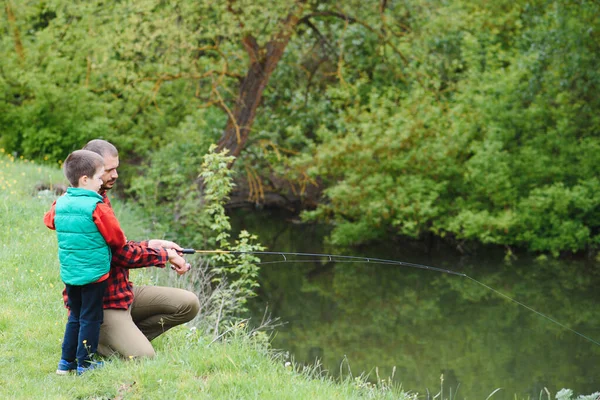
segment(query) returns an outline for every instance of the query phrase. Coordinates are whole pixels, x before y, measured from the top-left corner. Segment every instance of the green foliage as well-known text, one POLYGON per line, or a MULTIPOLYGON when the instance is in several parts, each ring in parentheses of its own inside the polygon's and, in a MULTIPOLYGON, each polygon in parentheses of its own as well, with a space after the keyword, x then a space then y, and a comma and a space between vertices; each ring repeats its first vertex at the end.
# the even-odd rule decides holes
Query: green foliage
POLYGON ((324 143, 317 149, 316 162, 308 171, 312 174, 338 181, 324 191, 331 201, 322 205, 314 212, 305 214, 309 217, 329 215, 337 226, 332 236, 332 242, 339 244, 358 243, 386 236, 386 226, 393 225, 400 234, 416 237, 426 230, 431 222, 443 218, 447 211, 438 199, 449 192, 450 182, 457 173, 450 160, 461 155, 464 139, 457 135, 444 134, 433 115, 426 115, 425 110, 435 113, 440 111, 428 97, 398 111, 401 94, 391 89, 384 93, 370 93, 365 105, 360 104, 360 93, 340 93, 340 102, 349 97, 359 101, 344 110, 339 121, 351 121, 351 125, 342 125, 336 130, 323 128, 317 133, 324 143), (423 108, 423 114, 419 113, 419 107, 423 108), (420 120, 421 115, 427 122, 420 120))
POLYGON ((457 1, 429 3, 429 10, 406 4, 413 14, 406 22, 410 29, 397 44, 411 61, 401 71, 410 81, 387 82, 386 88, 374 77, 352 78, 352 64, 347 64, 344 85, 329 86, 326 95, 334 110, 318 128, 310 153, 295 157, 293 166, 323 181, 325 199, 315 210, 304 214, 306 218, 327 221, 336 225, 330 241, 337 244, 355 244, 382 239, 391 234, 420 238, 429 233, 443 237, 519 247, 557 255, 563 252, 575 252, 598 246, 598 198, 595 193, 600 162, 598 132, 600 125, 596 111, 600 98, 594 95, 600 78, 594 71, 600 52, 592 34, 599 25, 599 5, 586 1, 577 6, 554 2, 552 7, 542 7, 541 3, 501 2, 490 4, 457 1))
MULTIPOLYGON (((556 400, 572 400, 573 398, 573 391, 570 389, 561 389, 560 391, 556 393, 556 400)), ((580 395, 574 399, 578 400, 595 400, 599 398, 600 396, 600 392, 596 392, 589 395, 580 395)))
MULTIPOLYGON (((153 218, 156 225, 162 230, 167 232, 171 230, 170 236, 176 237, 183 234, 186 240, 198 245, 211 246, 215 245, 214 237, 207 232, 208 226, 188 226, 187 220, 202 209, 197 203, 201 201, 198 191, 198 174, 204 156, 209 149, 211 141, 206 137, 194 135, 195 131, 209 129, 211 119, 219 117, 208 111, 198 109, 193 116, 189 116, 175 128, 168 130, 166 134, 167 144, 158 151, 153 152, 140 169, 142 173, 132 178, 127 193, 133 197, 153 218), (171 211, 165 215, 165 209, 171 211), (172 224, 175 220, 180 224, 172 224), (209 244, 206 240, 213 240, 209 244)), ((212 204, 220 199, 214 198, 208 202, 212 204)))
POLYGON ((599 195, 600 185, 596 177, 567 188, 561 183, 550 185, 540 188, 533 189, 528 197, 519 204, 519 218, 515 224, 515 231, 519 233, 516 239, 525 243, 530 243, 530 249, 542 251, 550 250, 556 253, 560 250, 565 249, 574 252, 584 248, 590 244, 597 245, 600 236, 590 233, 590 221, 598 220, 596 212, 600 200, 599 195))
MULTIPOLYGON (((226 151, 217 154, 215 145, 211 145, 204 156, 200 145, 195 147, 188 144, 174 143, 163 152, 154 154, 151 165, 146 169, 146 174, 135 179, 131 191, 138 199, 139 204, 153 217, 155 226, 169 228, 168 236, 179 243, 191 243, 187 246, 207 250, 217 250, 225 252, 250 252, 264 249, 257 241, 258 237, 242 230, 237 239, 231 240, 231 225, 224 206, 234 185, 232 176, 234 172, 227 167, 235 158, 226 155, 226 151), (164 213, 167 204, 174 209, 172 213, 164 213), (196 163, 200 158, 202 163, 199 169, 196 163)), ((211 257, 211 263, 218 266, 213 269, 216 283, 225 278, 229 292, 220 295, 227 301, 226 314, 233 315, 244 310, 244 305, 248 298, 255 295, 259 269, 256 264, 261 259, 251 254, 244 253, 237 255, 223 253, 211 257)))
MULTIPOLYGON (((24 1, 14 11, 16 20, 13 24, 3 14, 0 20, 0 30, 4 33, 0 42, 0 53, 4 63, 0 68, 0 144, 10 151, 26 157, 41 160, 46 156, 55 162, 93 138, 102 137, 115 143, 123 154, 134 155, 138 161, 170 144, 168 131, 179 129, 190 118, 203 114, 209 124, 188 132, 186 142, 215 142, 224 127, 227 104, 235 95, 240 78, 245 72, 247 55, 240 39, 251 31, 261 44, 279 28, 279 21, 293 6, 293 2, 242 1, 228 8, 226 3, 202 3, 187 1, 172 5, 159 0, 107 3, 100 1, 77 3, 53 0, 44 2, 24 1), (19 33, 25 52, 24 60, 20 58, 12 35, 15 31, 19 33), (198 113, 198 107, 211 109, 206 113, 198 113)), ((133 171, 127 171, 126 178, 134 176, 133 171)))
MULTIPOLYGON (((195 211, 188 214, 188 218, 198 221, 196 225, 202 226, 205 221, 209 221, 208 227, 216 236, 214 245, 226 252, 248 252, 265 250, 257 241, 257 236, 244 231, 240 232, 239 238, 231 244, 230 239, 231 224, 225 212, 224 205, 233 186, 232 177, 232 172, 228 167, 234 158, 226 155, 226 151, 215 153, 216 146, 212 145, 205 157, 200 175, 203 186, 203 207, 201 212, 195 211)), ((216 255, 213 262, 226 264, 215 269, 215 272, 223 274, 229 278, 229 285, 233 290, 239 300, 239 307, 243 308, 248 298, 255 295, 255 289, 258 285, 257 280, 259 269, 256 265, 261 260, 253 254, 243 253, 236 257, 232 254, 225 253, 216 255)))
MULTIPOLYGON (((340 244, 356 244, 398 235, 421 238, 430 233, 459 243, 466 241, 516 247, 555 255, 597 248, 599 227, 598 200, 593 191, 600 171, 599 60, 600 7, 596 1, 506 0, 487 2, 433 0, 373 3, 350 0, 341 2, 305 1, 297 28, 263 95, 247 147, 235 167, 258 173, 266 190, 289 186, 294 195, 304 199, 309 185, 318 185, 323 197, 306 217, 336 224, 330 241, 340 244)), ((235 104, 251 58, 242 42, 252 36, 261 47, 278 32, 285 17, 299 5, 294 1, 179 2, 172 4, 157 0, 130 2, 77 2, 28 0, 14 7, 15 22, 3 14, 0 22, 0 147, 27 158, 55 162, 93 137, 103 137, 117 144, 123 155, 122 183, 133 184, 133 193, 154 188, 154 201, 169 201, 190 178, 210 143, 216 143, 235 104), (19 33, 24 55, 19 54, 15 32, 19 33)))

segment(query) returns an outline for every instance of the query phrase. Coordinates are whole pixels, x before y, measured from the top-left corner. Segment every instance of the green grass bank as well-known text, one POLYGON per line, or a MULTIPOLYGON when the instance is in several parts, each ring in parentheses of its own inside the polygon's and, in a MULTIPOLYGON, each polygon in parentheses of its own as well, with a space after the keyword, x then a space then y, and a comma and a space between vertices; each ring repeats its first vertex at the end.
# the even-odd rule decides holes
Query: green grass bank
MULTIPOLYGON (((184 326, 174 329, 153 342, 158 356, 150 360, 112 360, 105 368, 81 376, 59 376, 55 374, 66 317, 61 300, 62 285, 59 276, 55 233, 43 226, 42 217, 55 197, 51 189, 39 192, 35 186, 42 183, 54 185, 64 183, 61 171, 57 168, 36 165, 26 160, 18 160, 0 153, 0 268, 4 276, 0 281, 0 398, 7 399, 304 399, 341 399, 384 398, 404 399, 412 396, 383 383, 378 387, 367 385, 363 379, 348 378, 345 382, 335 382, 312 371, 299 371, 288 365, 270 349, 266 335, 250 337, 244 328, 236 328, 220 341, 212 343, 212 337, 204 336, 197 330, 184 326)), ((126 233, 130 239, 148 239, 149 235, 135 210, 116 202, 115 209, 126 233)), ((167 270, 132 271, 132 280, 138 284, 150 283, 157 273, 174 273, 167 270)))

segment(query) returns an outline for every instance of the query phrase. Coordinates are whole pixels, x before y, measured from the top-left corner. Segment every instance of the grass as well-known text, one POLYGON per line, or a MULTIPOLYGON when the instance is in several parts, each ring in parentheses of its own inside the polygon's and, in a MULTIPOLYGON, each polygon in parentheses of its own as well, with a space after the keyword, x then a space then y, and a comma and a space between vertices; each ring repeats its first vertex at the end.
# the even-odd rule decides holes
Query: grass
MULTIPOLYGON (((355 399, 373 398, 406 399, 414 397, 389 384, 369 385, 361 378, 350 378, 336 382, 322 375, 314 368, 303 369, 287 364, 269 348, 268 339, 263 335, 252 336, 242 327, 234 327, 229 335, 216 342, 194 329, 182 326, 172 330, 153 342, 157 351, 157 358, 131 361, 115 359, 99 370, 90 372, 81 377, 55 375, 66 317, 61 298, 62 284, 59 277, 55 234, 44 226, 42 217, 55 197, 51 190, 39 192, 34 188, 41 182, 52 185, 64 183, 61 171, 57 168, 37 165, 26 160, 16 160, 0 150, 0 270, 3 276, 0 282, 0 398, 23 399, 254 399, 355 399)), ((131 234, 147 234, 135 209, 117 204, 115 208, 125 231, 131 238, 146 239, 131 234)), ((151 281, 151 275, 134 271, 131 276, 138 283, 151 281)))

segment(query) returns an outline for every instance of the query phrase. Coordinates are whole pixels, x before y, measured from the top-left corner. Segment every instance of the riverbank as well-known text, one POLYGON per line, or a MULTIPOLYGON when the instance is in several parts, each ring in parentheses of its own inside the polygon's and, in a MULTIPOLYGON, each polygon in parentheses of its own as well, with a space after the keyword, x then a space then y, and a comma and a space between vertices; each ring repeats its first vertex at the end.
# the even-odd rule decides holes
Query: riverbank
MULTIPOLYGON (((144 399, 185 398, 210 399, 325 399, 394 398, 407 399, 412 397, 382 380, 380 385, 367 385, 365 379, 348 377, 341 382, 335 382, 312 369, 299 370, 271 349, 266 335, 249 336, 246 328, 238 326, 220 340, 212 343, 212 338, 189 326, 183 326, 168 332, 153 342, 158 355, 155 359, 133 361, 113 360, 104 368, 81 377, 63 377, 55 374, 66 317, 61 298, 62 285, 59 278, 55 234, 44 227, 41 218, 55 197, 52 189, 36 193, 33 188, 40 182, 55 185, 64 181, 60 170, 0 156, 0 268, 4 277, 0 284, 0 397, 15 399, 45 398, 52 399, 94 398, 144 399)), ((114 207, 129 238, 145 238, 150 237, 134 208, 124 207, 117 200, 114 207)), ((153 270, 132 272, 132 280, 140 285, 153 282, 153 270)))
MULTIPOLYGON (((354 376, 347 372, 334 380, 313 367, 303 368, 291 364, 289 359, 273 351, 267 335, 248 336, 248 327, 236 326, 220 340, 213 343, 213 339, 190 326, 174 329, 153 342, 158 355, 155 359, 133 361, 113 360, 104 368, 81 377, 65 377, 54 374, 66 317, 60 294, 62 287, 59 277, 55 234, 44 227, 41 219, 56 195, 52 188, 64 181, 60 170, 6 157, 0 154, 0 258, 0 269, 4 276, 0 284, 0 397, 15 399, 43 398, 48 399, 161 399, 165 398, 232 399, 414 399, 417 395, 404 392, 398 383, 391 382, 389 373, 379 370, 379 380, 374 371, 369 378, 358 373, 354 376), (34 189, 41 181, 49 187, 41 192, 34 189)), ((154 232, 149 232, 140 211, 114 200, 115 210, 128 236, 133 239, 149 238, 154 232)), ((132 271, 132 279, 138 284, 153 284, 158 274, 173 274, 167 270, 148 269, 144 271, 132 271)), ((450 389, 447 382, 442 382, 434 392, 430 386, 430 395, 442 400, 466 398, 456 388, 450 389)), ((555 397, 545 392, 539 397, 548 400, 555 397)), ((499 397, 492 386, 486 393, 494 393, 493 399, 499 397)), ((573 396, 560 397, 567 400, 573 396)))

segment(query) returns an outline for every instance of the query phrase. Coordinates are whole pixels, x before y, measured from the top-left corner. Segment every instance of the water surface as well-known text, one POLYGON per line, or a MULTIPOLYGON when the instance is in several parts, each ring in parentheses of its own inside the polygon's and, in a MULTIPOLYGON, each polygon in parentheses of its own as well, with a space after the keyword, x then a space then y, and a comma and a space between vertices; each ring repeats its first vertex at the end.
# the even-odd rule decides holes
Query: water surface
MULTIPOLYGON (((497 388, 502 388, 492 399, 537 398, 546 387, 553 395, 562 388, 572 388, 577 395, 600 391, 600 346, 584 339, 576 334, 464 277, 408 267, 362 263, 342 263, 310 257, 308 262, 266 264, 261 268, 259 296, 251 302, 252 312, 258 321, 267 305, 272 315, 286 322, 272 339, 273 347, 287 351, 298 362, 312 364, 317 360, 334 376, 368 374, 371 379, 390 377, 395 366, 394 378, 404 389, 433 396, 442 390, 442 375, 444 397, 464 399, 484 399, 497 388)), ((522 256, 507 265, 502 251, 486 251, 466 258, 450 248, 415 246, 395 242, 349 250, 324 246, 325 226, 296 224, 291 217, 280 212, 237 210, 232 217, 234 227, 258 234, 262 243, 275 251, 345 254, 398 260, 452 270, 465 274, 595 340, 600 343, 600 264, 589 260, 567 260, 540 262, 522 256)), ((264 257, 263 261, 283 260, 276 257, 264 257)))

